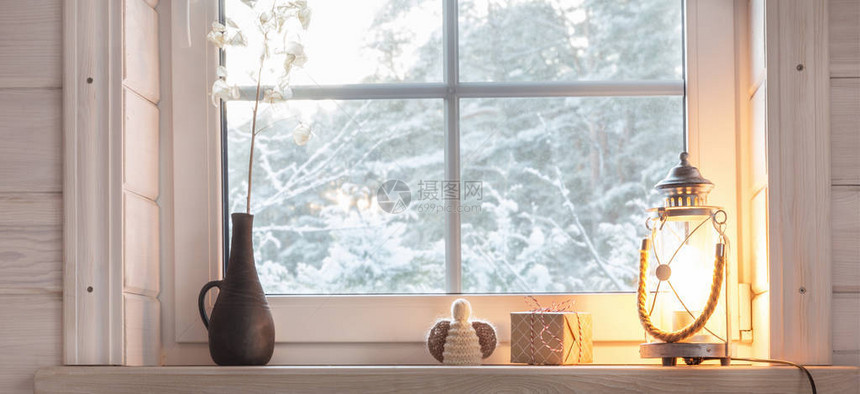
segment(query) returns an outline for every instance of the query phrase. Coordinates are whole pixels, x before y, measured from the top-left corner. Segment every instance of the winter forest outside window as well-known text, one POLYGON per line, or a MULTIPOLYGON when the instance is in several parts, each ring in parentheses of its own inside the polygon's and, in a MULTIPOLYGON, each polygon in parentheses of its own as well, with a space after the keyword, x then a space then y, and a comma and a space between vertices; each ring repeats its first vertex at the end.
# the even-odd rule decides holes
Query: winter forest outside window
MULTIPOLYGON (((263 105, 260 123, 269 129, 258 135, 254 174, 255 250, 261 279, 268 294, 354 294, 631 292, 637 281, 637 246, 643 232, 644 208, 655 204, 652 188, 684 147, 683 1, 679 0, 622 1, 582 0, 460 0, 455 9, 438 0, 377 0, 313 4, 313 20, 304 41, 309 62, 292 72, 291 86, 316 100, 297 98, 263 105), (301 123, 313 131, 307 145, 297 149, 292 131, 301 123), (457 193, 460 207, 448 213, 446 201, 457 193), (458 168, 460 182, 451 182, 445 168, 458 168), (459 156, 450 154, 451 146, 459 146, 459 156)), ((231 48, 223 56, 229 83, 237 85, 243 96, 225 103, 226 213, 244 208, 253 82, 261 40, 248 35, 246 48, 231 48)), ((224 0, 223 13, 231 22, 244 27, 252 14, 240 0, 224 0)))

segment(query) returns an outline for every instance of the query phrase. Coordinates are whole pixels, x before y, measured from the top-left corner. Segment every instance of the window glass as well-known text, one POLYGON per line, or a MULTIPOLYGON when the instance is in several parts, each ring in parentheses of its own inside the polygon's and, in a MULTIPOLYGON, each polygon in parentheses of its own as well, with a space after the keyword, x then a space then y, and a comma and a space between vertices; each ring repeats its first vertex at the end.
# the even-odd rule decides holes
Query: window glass
MULTIPOLYGON (((254 241, 257 265, 265 290, 270 294, 427 293, 444 292, 444 214, 420 214, 396 203, 410 204, 410 185, 417 185, 422 179, 442 179, 443 157, 442 100, 358 100, 353 101, 292 101, 280 108, 265 106, 258 122, 263 130, 256 139, 251 213, 255 214, 254 241), (313 135, 305 146, 295 145, 293 131, 300 121, 311 126, 313 135), (397 181, 384 189, 382 204, 379 200, 379 189, 389 180, 397 181)), ((251 112, 252 102, 231 102, 227 104, 228 144, 229 207, 231 212, 244 212, 247 183, 250 120, 246 115, 251 112)))
MULTIPOLYGON (((438 0, 371 0, 349 1, 311 1, 312 17, 306 34, 301 37, 308 57, 307 64, 291 73, 291 83, 295 85, 317 85, 392 82, 440 82, 442 78, 441 60, 442 56, 442 3, 438 0)), ((259 57, 262 50, 263 35, 254 26, 255 13, 242 0, 225 0, 225 17, 232 21, 246 33, 247 47, 229 47, 226 64, 231 80, 241 85, 255 85, 259 57)), ((277 73, 280 64, 272 62, 267 73, 270 77, 277 73)))
MULTIPOLYGON (((652 188, 683 148, 683 94, 633 97, 617 96, 526 98, 514 87, 493 98, 460 97, 459 84, 433 90, 443 82, 442 52, 456 53, 453 40, 443 41, 442 0, 309 1, 314 14, 308 31, 301 36, 309 62, 292 70, 290 83, 321 99, 261 103, 255 149, 252 206, 257 267, 268 294, 417 294, 446 292, 446 267, 460 267, 463 282, 454 287, 468 293, 611 292, 635 289, 638 241, 644 234, 644 208, 656 202, 652 188), (383 88, 398 99, 372 99, 381 90, 352 84, 393 83, 383 88), (449 220, 461 219, 461 238, 446 237, 449 220), (445 179, 445 166, 459 166, 462 179, 456 182, 445 179), (459 143, 460 155, 446 162, 445 149, 459 143), (340 100, 343 86, 318 89, 329 84, 344 84, 353 100, 340 100), (446 247, 459 244, 462 253, 446 260, 446 247), (452 198, 461 200, 458 212, 447 209, 452 198), (296 138, 309 138, 306 145, 296 145, 296 138)), ((455 8, 459 13, 459 73, 461 82, 518 82, 529 85, 530 95, 557 82, 611 81, 641 88, 639 81, 682 80, 682 1, 518 0, 460 0, 455 8)), ((247 33, 247 46, 225 49, 226 84, 235 85, 245 94, 225 103, 227 198, 229 212, 244 212, 252 109, 263 36, 253 32, 253 14, 243 0, 225 0, 224 17, 247 33)), ((282 62, 269 62, 263 66, 263 86, 282 70, 282 62)))
POLYGON ((682 0, 613 1, 599 0, 461 0, 460 5, 460 77, 465 82, 558 81, 587 80, 643 80, 682 79, 682 0))
POLYGON ((666 175, 666 164, 676 160, 681 141, 681 97, 589 97, 568 98, 464 99, 461 103, 461 156, 462 180, 474 182, 473 190, 480 186, 482 192, 464 196, 462 220, 463 288, 469 293, 634 291, 638 277, 638 250, 652 186, 666 175))

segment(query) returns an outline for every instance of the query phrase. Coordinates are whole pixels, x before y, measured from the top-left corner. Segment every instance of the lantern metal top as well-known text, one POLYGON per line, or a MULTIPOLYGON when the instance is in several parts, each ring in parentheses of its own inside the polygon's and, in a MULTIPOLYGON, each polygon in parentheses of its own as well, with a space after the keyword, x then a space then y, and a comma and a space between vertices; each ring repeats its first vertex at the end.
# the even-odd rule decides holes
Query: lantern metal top
POLYGON ((664 196, 664 207, 695 207, 707 205, 707 196, 714 187, 712 182, 704 178, 696 167, 690 165, 688 160, 689 154, 683 151, 680 155, 680 163, 669 171, 666 177, 655 186, 655 189, 664 196))

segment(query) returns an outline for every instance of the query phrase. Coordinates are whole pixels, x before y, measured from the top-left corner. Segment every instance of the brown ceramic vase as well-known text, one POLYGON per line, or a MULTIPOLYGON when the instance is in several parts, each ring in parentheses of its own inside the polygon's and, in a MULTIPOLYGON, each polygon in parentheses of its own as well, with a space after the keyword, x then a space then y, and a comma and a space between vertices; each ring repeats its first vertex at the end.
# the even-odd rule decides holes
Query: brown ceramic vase
POLYGON ((199 311, 204 324, 208 330, 210 355, 217 365, 266 365, 273 355, 275 330, 272 315, 255 267, 252 239, 253 215, 238 213, 234 213, 230 216, 233 222, 230 255, 224 279, 209 282, 201 289, 198 300, 199 311), (207 318, 204 307, 205 295, 214 286, 220 290, 210 316, 207 318))

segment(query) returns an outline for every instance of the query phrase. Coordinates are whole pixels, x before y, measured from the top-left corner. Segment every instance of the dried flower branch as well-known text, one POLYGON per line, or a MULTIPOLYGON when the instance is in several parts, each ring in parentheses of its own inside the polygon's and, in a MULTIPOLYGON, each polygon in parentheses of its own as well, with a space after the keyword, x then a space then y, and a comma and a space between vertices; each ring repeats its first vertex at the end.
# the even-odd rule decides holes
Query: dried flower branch
MULTIPOLYGON (((263 37, 263 49, 259 59, 260 63, 256 78, 255 104, 253 108, 251 126, 251 140, 249 156, 246 209, 246 213, 250 214, 254 152, 256 137, 262 130, 257 130, 257 117, 261 101, 268 104, 279 103, 292 97, 292 91, 289 86, 289 76, 294 66, 302 67, 308 60, 303 45, 299 42, 301 35, 289 27, 299 25, 302 31, 307 31, 312 14, 306 0, 273 0, 269 1, 243 0, 241 1, 256 13, 256 27, 263 37), (283 57, 283 69, 272 89, 267 89, 261 94, 264 65, 275 57, 283 57), (296 20, 298 24, 289 24, 290 20, 296 20)), ((247 45, 246 35, 238 25, 228 18, 225 24, 215 21, 206 39, 220 49, 227 50, 231 47, 242 47, 247 45)), ((227 69, 220 65, 216 73, 218 78, 213 84, 210 95, 214 106, 221 101, 239 98, 238 86, 227 83, 227 69)), ((293 131, 294 140, 298 146, 305 145, 311 136, 311 128, 300 123, 293 131)))

